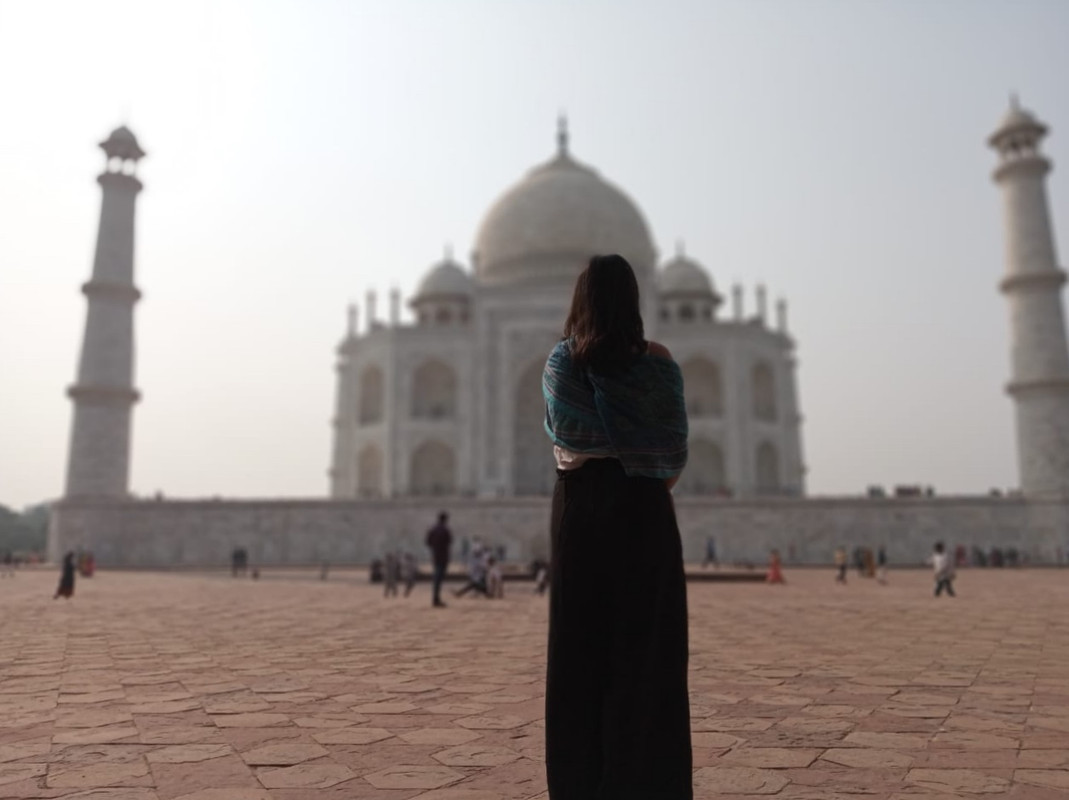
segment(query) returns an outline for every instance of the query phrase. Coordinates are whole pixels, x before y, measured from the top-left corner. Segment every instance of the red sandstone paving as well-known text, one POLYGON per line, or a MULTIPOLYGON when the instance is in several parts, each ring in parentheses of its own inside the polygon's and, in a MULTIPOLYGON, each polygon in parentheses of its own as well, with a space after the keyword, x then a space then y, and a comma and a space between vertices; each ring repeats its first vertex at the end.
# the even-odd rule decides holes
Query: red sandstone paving
MULTIPOLYGON (((79 583, 73 602, 51 601, 55 574, 27 570, 0 586, 0 798, 83 798, 119 800, 545 800, 542 714, 546 603, 523 584, 511 584, 505 601, 453 601, 445 611, 430 609, 425 585, 409 599, 384 600, 376 588, 349 580, 274 579, 257 582, 213 576, 103 572, 79 583)), ((928 575, 894 571, 889 587, 852 577, 847 587, 836 586, 827 570, 788 572, 787 586, 691 583, 691 681, 696 797, 725 798, 936 800, 985 797, 1043 800, 1069 797, 1069 571, 965 571, 956 600, 930 598, 928 575)))

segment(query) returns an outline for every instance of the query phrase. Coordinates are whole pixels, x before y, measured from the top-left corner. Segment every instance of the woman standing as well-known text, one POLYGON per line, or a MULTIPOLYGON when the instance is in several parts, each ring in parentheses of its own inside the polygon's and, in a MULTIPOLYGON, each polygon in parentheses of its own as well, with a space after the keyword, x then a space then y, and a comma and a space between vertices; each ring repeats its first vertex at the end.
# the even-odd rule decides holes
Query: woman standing
POLYGON ((60 582, 53 600, 61 596, 68 599, 73 595, 75 578, 75 555, 72 550, 64 556, 60 582))
POLYGON ((664 346, 645 341, 636 277, 624 257, 595 255, 577 281, 564 335, 548 359, 543 378, 547 428, 559 470, 553 498, 550 619, 546 697, 546 762, 551 800, 690 800, 693 796, 687 668, 688 652, 687 606, 680 538, 670 491, 684 467, 687 454, 687 427, 681 372, 664 346))

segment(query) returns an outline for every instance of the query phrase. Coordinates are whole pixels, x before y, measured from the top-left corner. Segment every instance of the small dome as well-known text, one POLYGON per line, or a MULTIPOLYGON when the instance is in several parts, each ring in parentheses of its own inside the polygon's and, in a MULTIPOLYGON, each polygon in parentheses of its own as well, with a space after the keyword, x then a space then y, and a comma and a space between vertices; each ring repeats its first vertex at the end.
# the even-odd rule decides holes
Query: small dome
POLYGON ((1047 127, 1030 112, 1020 107, 1015 96, 1013 97, 1009 109, 988 141, 992 146, 997 147, 1003 142, 1015 137, 1015 134, 1026 134, 1025 138, 1038 139, 1047 133, 1047 127))
POLYGON ((679 294, 700 295, 715 295, 713 284, 706 270, 696 261, 680 253, 667 263, 660 272, 658 278, 658 287, 662 295, 675 295, 679 294))
POLYGON ((122 126, 112 131, 108 138, 99 144, 109 158, 117 157, 123 159, 129 159, 138 160, 146 155, 139 145, 135 136, 126 126, 122 126))
POLYGON ((470 297, 473 290, 471 276, 456 262, 448 256, 432 266, 419 284, 415 297, 416 301, 444 297, 470 297))
POLYGON ((597 172, 573 159, 567 148, 567 133, 563 126, 558 138, 558 152, 553 159, 529 171, 524 178, 505 192, 489 209, 478 232, 473 256, 475 271, 480 280, 493 284, 572 283, 593 255, 619 253, 629 260, 642 283, 643 275, 649 275, 655 264, 655 250, 644 218, 634 202, 618 188, 601 178, 597 172))

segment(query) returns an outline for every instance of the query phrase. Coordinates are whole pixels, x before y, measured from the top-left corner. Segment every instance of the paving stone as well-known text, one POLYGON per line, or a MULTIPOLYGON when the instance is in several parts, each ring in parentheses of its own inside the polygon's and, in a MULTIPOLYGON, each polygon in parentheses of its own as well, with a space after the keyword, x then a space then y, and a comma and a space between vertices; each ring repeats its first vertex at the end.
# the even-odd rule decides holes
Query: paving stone
POLYGON ((475 744, 465 744, 432 754, 434 759, 447 766, 464 767, 497 767, 512 763, 520 758, 519 754, 507 748, 475 744))
POLYGON ((46 784, 49 788, 76 788, 138 786, 152 785, 147 764, 142 759, 135 762, 119 763, 100 763, 49 772, 46 784))
POLYGON ((6 764, 0 764, 0 786, 7 784, 11 784, 40 776, 45 775, 47 771, 48 765, 43 763, 31 763, 13 764, 10 763, 6 764))
POLYGON ((892 750, 872 748, 834 748, 826 751, 820 756, 823 760, 849 767, 858 768, 910 767, 915 760, 910 755, 892 750))
POLYGON ((373 786, 382 789, 436 789, 461 780, 464 775, 446 767, 433 767, 414 765, 398 765, 363 776, 365 780, 373 786))
POLYGON ((318 764, 303 764, 276 769, 270 769, 259 772, 258 778, 266 789, 299 788, 324 789, 351 779, 356 776, 348 767, 334 763, 322 763, 318 764))
POLYGON ((822 751, 818 749, 810 749, 739 747, 724 756, 723 761, 728 764, 768 769, 806 767, 819 757, 822 751))
POLYGON ((146 758, 149 763, 167 763, 172 764, 195 763, 228 755, 233 752, 232 748, 225 744, 182 744, 164 747, 147 753, 146 758))
POLYGON ((1014 773, 1014 780, 1029 785, 1065 791, 1069 791, 1069 770, 1018 769, 1014 773))
POLYGON ((312 738, 324 745, 362 745, 375 743, 394 736, 388 729, 370 728, 348 728, 325 731, 313 734, 312 738))
POLYGON ((398 738, 411 744, 450 745, 458 745, 473 741, 481 738, 481 734, 471 730, 451 728, 422 728, 398 733, 398 738))
POLYGON ((964 792, 970 794, 992 794, 1005 792, 1009 788, 1010 782, 1004 778, 993 776, 977 770, 965 769, 941 769, 919 768, 908 772, 907 780, 922 787, 950 792, 964 792))
POLYGON ((259 747, 241 754, 242 759, 251 766, 289 766, 298 764, 328 755, 328 751, 324 747, 314 744, 286 743, 259 747))
POLYGON ((694 792, 696 797, 738 794, 758 795, 775 794, 788 784, 789 780, 773 770, 758 769, 745 767, 718 767, 702 767, 694 773, 694 792))

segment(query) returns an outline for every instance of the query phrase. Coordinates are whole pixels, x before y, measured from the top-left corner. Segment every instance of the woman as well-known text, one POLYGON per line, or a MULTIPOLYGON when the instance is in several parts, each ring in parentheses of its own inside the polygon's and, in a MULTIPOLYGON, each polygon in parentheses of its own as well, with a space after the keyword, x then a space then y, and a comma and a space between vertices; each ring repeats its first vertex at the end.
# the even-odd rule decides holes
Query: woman
POLYGON ((687 425, 680 370, 665 347, 645 340, 636 277, 624 257, 595 256, 577 280, 564 336, 548 359, 543 378, 547 428, 559 470, 553 498, 550 615, 546 701, 546 762, 551 800, 690 800, 693 796, 687 669, 688 649, 687 608, 680 539, 670 492, 687 459, 687 425))
POLYGON ((75 555, 72 550, 64 556, 62 567, 61 579, 53 600, 61 596, 68 599, 73 595, 75 578, 75 555))

